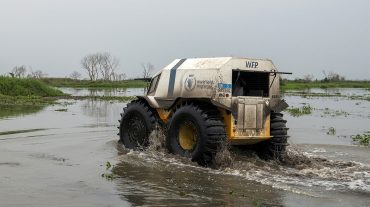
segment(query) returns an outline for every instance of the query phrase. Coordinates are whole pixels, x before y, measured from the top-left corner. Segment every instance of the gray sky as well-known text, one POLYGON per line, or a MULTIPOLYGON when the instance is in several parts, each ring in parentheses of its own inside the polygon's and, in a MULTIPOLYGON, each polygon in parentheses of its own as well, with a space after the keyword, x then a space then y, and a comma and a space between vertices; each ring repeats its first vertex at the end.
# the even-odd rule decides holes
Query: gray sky
POLYGON ((81 70, 80 59, 85 55, 96 52, 109 52, 120 59, 120 71, 126 73, 130 78, 141 75, 141 62, 151 62, 158 70, 176 58, 193 57, 235 56, 272 59, 280 71, 290 71, 294 73, 293 77, 300 77, 307 73, 322 79, 322 70, 337 72, 351 79, 370 79, 370 0, 288 0, 284 1, 268 0, 223 0, 54 0, 0 0, 0 75, 8 72, 16 65, 32 66, 33 70, 42 70, 52 76, 65 77, 75 70, 87 75, 81 70))

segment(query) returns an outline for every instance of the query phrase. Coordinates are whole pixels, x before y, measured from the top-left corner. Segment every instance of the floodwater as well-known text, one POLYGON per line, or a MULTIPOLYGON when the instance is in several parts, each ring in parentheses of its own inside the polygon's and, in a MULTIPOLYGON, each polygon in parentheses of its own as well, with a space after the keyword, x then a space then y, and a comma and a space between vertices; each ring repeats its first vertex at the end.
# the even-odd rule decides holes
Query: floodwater
POLYGON ((110 88, 106 89, 84 88, 77 88, 59 87, 58 89, 64 92, 64 93, 71 94, 75 96, 128 96, 143 95, 147 89, 143 88, 110 88))
MULTIPOLYGON (((367 133, 369 130, 370 102, 342 97, 316 97, 306 98, 286 94, 285 98, 290 105, 296 107, 309 104, 313 109, 313 114, 296 117, 284 113, 288 123, 290 138, 287 157, 284 163, 260 160, 252 151, 242 151, 238 149, 226 150, 219 155, 218 165, 213 168, 202 168, 186 159, 168 154, 162 146, 163 138, 160 133, 151 135, 152 145, 145 151, 132 151, 124 149, 117 141, 117 122, 123 107, 127 104, 114 101, 85 100, 75 101, 60 101, 64 104, 51 106, 24 113, 7 113, 0 118, 0 206, 164 206, 353 206, 370 206, 370 148, 361 146, 351 141, 350 135, 367 133), (329 127, 336 128, 335 134, 327 134, 329 127), (115 173, 112 180, 101 175, 115 173), (108 161, 113 165, 113 169, 105 169, 108 161)), ((338 93, 354 93, 367 96, 369 91, 360 89, 342 90, 338 93)))

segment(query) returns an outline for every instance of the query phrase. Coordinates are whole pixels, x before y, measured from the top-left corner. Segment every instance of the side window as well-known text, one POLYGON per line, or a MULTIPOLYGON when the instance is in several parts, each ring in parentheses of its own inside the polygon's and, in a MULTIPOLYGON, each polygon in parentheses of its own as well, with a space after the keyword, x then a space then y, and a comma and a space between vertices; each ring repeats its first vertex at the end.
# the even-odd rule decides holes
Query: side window
POLYGON ((155 92, 156 89, 160 78, 160 74, 156 76, 152 79, 152 80, 149 87, 148 94, 150 94, 154 92, 155 92))

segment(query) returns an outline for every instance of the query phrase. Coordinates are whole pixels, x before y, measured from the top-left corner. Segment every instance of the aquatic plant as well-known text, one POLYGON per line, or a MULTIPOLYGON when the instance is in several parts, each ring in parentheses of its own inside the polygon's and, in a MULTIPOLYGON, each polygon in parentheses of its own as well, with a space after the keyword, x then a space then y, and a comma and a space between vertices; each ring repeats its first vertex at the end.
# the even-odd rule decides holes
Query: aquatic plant
POLYGON ((301 107, 295 107, 287 108, 286 111, 291 115, 294 117, 298 117, 304 115, 308 115, 312 113, 313 108, 309 105, 308 104, 301 107))
POLYGON ((106 180, 111 181, 116 177, 116 175, 113 171, 114 165, 112 165, 108 160, 105 165, 107 171, 108 171, 110 172, 103 173, 102 172, 101 177, 105 178, 106 180))
POLYGON ((369 146, 370 140, 370 134, 359 134, 351 136, 352 140, 355 142, 359 143, 360 145, 369 146))
POLYGON ((326 108, 323 110, 323 114, 329 116, 333 117, 338 116, 343 116, 347 117, 349 114, 349 113, 342 110, 332 110, 328 108, 326 108))
POLYGON ((336 133, 336 129, 334 127, 330 127, 327 133, 329 135, 335 135, 336 133))

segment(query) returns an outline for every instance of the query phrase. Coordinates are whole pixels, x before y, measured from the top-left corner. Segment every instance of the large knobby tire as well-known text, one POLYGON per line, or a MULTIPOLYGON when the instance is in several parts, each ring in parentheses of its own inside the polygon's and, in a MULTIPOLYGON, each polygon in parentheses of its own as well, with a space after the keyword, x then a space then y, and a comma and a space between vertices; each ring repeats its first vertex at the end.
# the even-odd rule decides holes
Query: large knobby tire
POLYGON ((149 144, 149 137, 150 133, 154 130, 156 122, 155 116, 152 110, 148 104, 143 101, 139 100, 135 100, 127 104, 127 107, 124 108, 121 117, 119 129, 120 141, 126 148, 133 149, 146 148, 149 144))
POLYGON ((211 165, 217 152, 226 139, 226 133, 224 124, 219 114, 219 111, 210 105, 200 107, 202 106, 192 104, 182 106, 176 110, 169 121, 169 126, 166 140, 167 148, 171 153, 180 155, 185 157, 189 157, 200 165, 205 166, 211 165))
POLYGON ((272 159, 281 160, 282 156, 285 154, 286 148, 288 144, 287 140, 289 136, 287 134, 288 128, 286 127, 286 123, 287 121, 283 119, 283 115, 284 114, 280 113, 271 112, 270 117, 270 134, 272 138, 268 140, 258 144, 259 146, 257 150, 258 154, 261 158, 268 159, 272 159))

